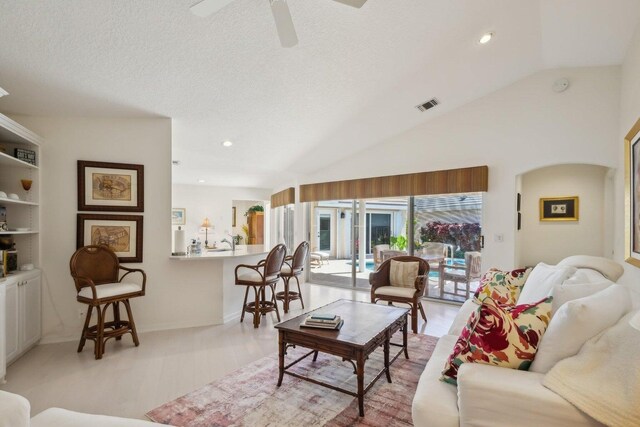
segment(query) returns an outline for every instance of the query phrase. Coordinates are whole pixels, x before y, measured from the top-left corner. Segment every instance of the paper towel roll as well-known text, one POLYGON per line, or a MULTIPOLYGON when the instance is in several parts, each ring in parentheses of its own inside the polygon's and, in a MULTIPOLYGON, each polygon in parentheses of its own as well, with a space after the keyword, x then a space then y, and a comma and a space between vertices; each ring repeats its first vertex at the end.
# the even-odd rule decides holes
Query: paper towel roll
POLYGON ((185 230, 182 230, 179 226, 179 229, 174 231, 174 253, 179 254, 185 254, 186 252, 186 247, 185 230))

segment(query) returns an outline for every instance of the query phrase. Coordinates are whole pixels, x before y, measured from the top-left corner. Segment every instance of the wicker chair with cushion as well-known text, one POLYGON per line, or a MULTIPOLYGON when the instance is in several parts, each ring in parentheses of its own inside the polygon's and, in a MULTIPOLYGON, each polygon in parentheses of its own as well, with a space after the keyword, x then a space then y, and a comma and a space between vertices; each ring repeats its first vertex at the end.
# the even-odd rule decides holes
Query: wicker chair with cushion
POLYGON ((286 257, 281 269, 280 275, 284 283, 284 291, 276 293, 276 299, 283 301, 283 308, 285 313, 288 313, 290 301, 299 299, 304 310, 304 304, 298 277, 302 274, 309 254, 309 243, 305 241, 300 243, 292 256, 286 257), (296 279, 298 291, 297 292, 289 290, 289 283, 292 278, 296 279))
POLYGON ((259 326, 261 316, 269 312, 275 311, 277 316, 278 321, 281 321, 275 296, 275 286, 278 282, 280 278, 280 274, 286 253, 286 248, 284 244, 279 244, 270 251, 265 260, 260 261, 257 265, 251 265, 241 264, 236 267, 235 272, 235 284, 246 287, 241 317, 240 321, 242 322, 246 312, 252 313, 254 317, 253 322, 255 329, 259 326), (254 290, 254 301, 247 302, 249 290, 250 288, 254 290), (271 291, 271 297, 267 301, 265 290, 268 286, 271 291))
POLYGON ((81 352, 87 339, 95 341, 95 359, 101 359, 104 352, 106 341, 111 338, 121 340, 123 334, 131 333, 135 346, 139 346, 139 342, 129 300, 133 298, 145 295, 146 281, 146 273, 140 269, 132 269, 121 266, 115 253, 109 247, 92 245, 80 248, 72 256, 70 262, 70 271, 75 283, 77 294, 77 301, 88 305, 86 317, 77 352, 81 352), (141 273, 141 284, 129 280, 123 281, 130 273, 141 273), (127 314, 128 320, 122 320, 120 316, 120 303, 124 304, 127 314), (110 305, 113 309, 113 321, 105 321, 106 313, 110 305), (97 318, 97 325, 90 326, 92 312, 95 307, 97 318), (121 270, 126 272, 119 278, 121 270))
POLYGON ((411 323, 413 332, 417 334, 418 310, 426 323, 426 316, 421 301, 425 288, 429 271, 429 264, 421 258, 410 256, 399 256, 383 262, 377 271, 370 274, 369 279, 371 286, 371 302, 386 301, 390 304, 395 303, 401 303, 408 304, 411 309, 411 323))

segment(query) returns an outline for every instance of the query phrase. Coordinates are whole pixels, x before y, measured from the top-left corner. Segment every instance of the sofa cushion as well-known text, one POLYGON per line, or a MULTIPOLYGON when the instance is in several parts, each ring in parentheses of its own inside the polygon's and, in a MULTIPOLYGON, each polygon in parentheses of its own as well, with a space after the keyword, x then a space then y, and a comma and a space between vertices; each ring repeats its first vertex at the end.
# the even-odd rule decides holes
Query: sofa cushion
POLYGON ((31 423, 31 427, 103 427, 147 427, 158 426, 160 425, 149 421, 123 418, 110 416, 89 414, 76 412, 58 408, 49 408, 32 418, 31 423))
POLYGON ((439 381, 442 366, 446 361, 454 346, 458 337, 453 335, 444 335, 439 340, 429 360, 420 377, 413 400, 412 409, 412 419, 415 427, 459 427, 459 418, 457 400, 457 390, 455 386, 439 381))
POLYGON ((390 268, 389 279, 391 286, 415 289, 415 281, 418 276, 419 270, 419 262, 404 262, 396 261, 392 259, 390 263, 390 268))
POLYGON ((530 368, 532 372, 547 373, 556 363, 565 358, 576 355, 584 343, 606 329, 614 325, 625 314, 631 310, 630 296, 627 288, 623 285, 615 284, 601 291, 586 297, 567 302, 556 313, 540 343, 539 350, 530 368))
POLYGON ((466 300, 460 308, 448 332, 447 333, 451 335, 455 335, 457 339, 461 333, 463 329, 466 325, 472 313, 478 309, 479 305, 473 298, 469 298, 471 299, 466 300))
POLYGON ((464 363, 480 363, 522 370, 527 370, 534 358, 540 340, 546 329, 550 319, 552 297, 548 297, 535 304, 526 304, 508 308, 503 307, 487 297, 470 317, 445 365, 441 379, 452 384, 456 384, 458 368, 464 363))
POLYGON ((30 419, 30 405, 27 399, 19 395, 0 390, 0 427, 29 427, 30 419))
POLYGON ((575 273, 576 268, 571 266, 554 266, 543 263, 539 263, 531 272, 528 277, 517 302, 518 305, 527 304, 533 304, 545 298, 550 295, 555 285, 563 283, 568 278, 575 273))
POLYGON ((504 271, 494 268, 490 268, 481 278, 479 286, 474 295, 475 302, 480 303, 488 296, 500 305, 511 306, 515 305, 521 292, 523 286, 532 269, 518 269, 511 271, 504 271))

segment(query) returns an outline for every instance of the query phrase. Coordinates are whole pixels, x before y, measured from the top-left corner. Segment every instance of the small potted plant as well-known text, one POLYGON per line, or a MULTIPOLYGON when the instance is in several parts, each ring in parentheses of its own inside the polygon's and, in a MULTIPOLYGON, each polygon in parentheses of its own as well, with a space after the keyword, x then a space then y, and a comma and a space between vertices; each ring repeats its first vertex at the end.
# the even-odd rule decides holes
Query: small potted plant
POLYGON ((250 207, 245 214, 245 217, 250 215, 253 213, 262 212, 260 213, 264 212, 264 210, 263 206, 259 205, 254 205, 250 207))

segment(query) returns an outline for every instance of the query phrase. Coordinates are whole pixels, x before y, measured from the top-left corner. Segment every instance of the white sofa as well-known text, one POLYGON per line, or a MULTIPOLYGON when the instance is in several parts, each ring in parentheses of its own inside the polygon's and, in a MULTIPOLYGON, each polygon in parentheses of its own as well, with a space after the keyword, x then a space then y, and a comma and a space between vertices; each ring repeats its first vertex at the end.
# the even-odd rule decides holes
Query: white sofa
MULTIPOLYGON (((546 374, 504 368, 481 364, 463 363, 458 372, 457 387, 439 380, 446 361, 451 353, 461 331, 470 315, 479 306, 471 299, 463 304, 447 335, 441 337, 419 380, 412 407, 413 422, 416 427, 472 427, 531 426, 560 427, 583 426, 601 426, 601 424, 576 408, 561 397, 541 384, 546 374)), ((575 275, 582 270, 582 278, 585 272, 592 277, 601 275, 614 282, 623 274, 623 266, 605 258, 577 256, 567 258, 557 265, 571 265, 577 268, 575 275)), ((528 278, 522 292, 530 282, 528 278)))
POLYGON ((27 399, 19 395, 3 391, 0 391, 0 427, 112 427, 150 427, 160 425, 147 421, 108 416, 80 413, 58 408, 50 408, 30 419, 30 405, 27 399))

